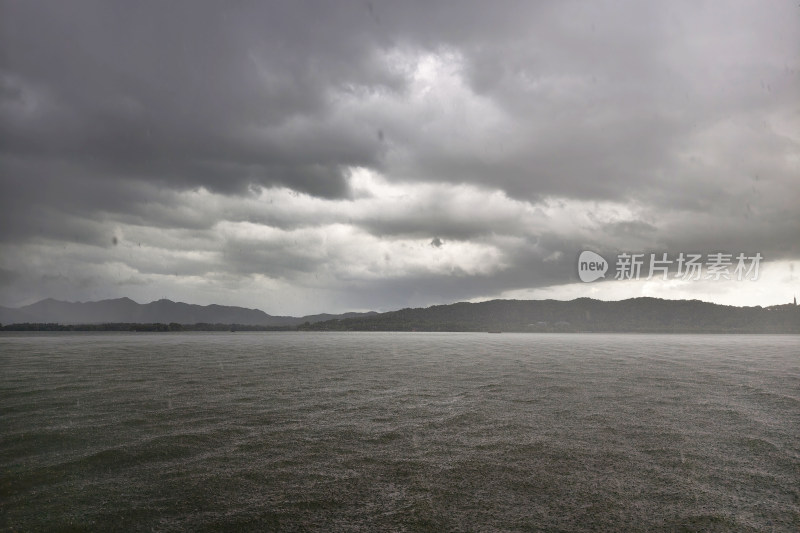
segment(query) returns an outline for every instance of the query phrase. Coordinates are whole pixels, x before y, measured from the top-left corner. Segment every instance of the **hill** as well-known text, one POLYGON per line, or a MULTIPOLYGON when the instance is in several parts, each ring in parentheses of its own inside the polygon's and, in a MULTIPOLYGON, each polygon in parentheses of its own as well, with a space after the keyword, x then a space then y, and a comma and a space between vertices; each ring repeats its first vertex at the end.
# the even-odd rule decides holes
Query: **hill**
POLYGON ((163 299, 145 304, 140 304, 128 298, 121 298, 90 302, 68 302, 51 299, 47 299, 19 308, 0 308, 0 324, 21 323, 94 324, 120 323, 235 324, 256 326, 285 327, 331 319, 364 316, 371 313, 347 313, 339 315, 323 314, 300 317, 282 316, 272 316, 260 310, 232 306, 212 305, 202 306, 163 299))
POLYGON ((503 331, 526 332, 645 332, 685 333, 800 333, 800 307, 792 305, 776 306, 766 308, 726 306, 694 300, 665 300, 653 298, 637 298, 619 301, 601 301, 588 298, 581 298, 571 301, 541 300, 496 300, 478 303, 459 303, 396 311, 368 316, 329 320, 301 326, 303 330, 386 331, 503 331))

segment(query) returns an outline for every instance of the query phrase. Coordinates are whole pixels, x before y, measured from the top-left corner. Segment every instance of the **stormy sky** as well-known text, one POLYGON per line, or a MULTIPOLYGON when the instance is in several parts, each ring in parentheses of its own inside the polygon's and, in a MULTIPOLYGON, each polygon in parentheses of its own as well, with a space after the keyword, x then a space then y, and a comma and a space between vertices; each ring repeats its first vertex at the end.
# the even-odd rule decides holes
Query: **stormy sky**
POLYGON ((658 297, 699 299, 737 305, 785 304, 800 288, 800 10, 797 1, 390 2, 386 1, 287 1, 258 2, 0 2, 0 305, 19 306, 47 297, 78 301, 127 296, 144 303, 162 297, 193 303, 242 305, 277 314, 378 310, 493 298, 658 297), (613 263, 618 252, 761 254, 764 258, 757 281, 613 280, 613 275, 588 285, 577 280, 577 256, 583 249, 599 252, 613 263))

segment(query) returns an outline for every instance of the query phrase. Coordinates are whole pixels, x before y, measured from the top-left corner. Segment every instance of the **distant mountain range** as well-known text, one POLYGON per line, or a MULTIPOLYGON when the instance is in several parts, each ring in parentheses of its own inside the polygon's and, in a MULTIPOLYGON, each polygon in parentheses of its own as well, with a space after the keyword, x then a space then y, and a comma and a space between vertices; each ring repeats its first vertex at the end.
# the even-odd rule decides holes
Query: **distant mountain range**
POLYGON ((232 306, 210 305, 205 306, 190 304, 163 299, 145 304, 140 304, 128 298, 121 298, 90 302, 68 302, 51 299, 46 299, 27 306, 16 308, 0 307, 0 324, 29 323, 86 324, 123 323, 233 324, 274 327, 284 327, 342 318, 367 316, 374 313, 319 314, 300 317, 282 316, 272 316, 260 310, 232 306))
MULTIPOLYGON (((133 324, 219 324, 305 330, 362 331, 472 331, 543 332, 650 332, 685 333, 800 333, 800 305, 782 305, 763 308, 726 306, 694 300, 665 300, 653 298, 637 298, 619 301, 603 301, 585 298, 568 301, 546 300, 496 300, 478 303, 459 303, 381 313, 318 314, 299 317, 269 315, 261 310, 219 305, 194 305, 163 299, 142 305, 128 298, 91 302, 67 302, 49 299, 16 309, 0 307, 0 323, 8 328, 10 324, 60 324, 64 325, 133 324)), ((154 328, 158 332, 182 328, 154 328)), ((123 330, 138 329, 125 326, 123 330)))
POLYGON ((298 328, 306 330, 399 331, 568 332, 642 332, 685 333, 800 333, 800 306, 790 304, 763 308, 726 306, 694 300, 667 300, 652 298, 637 298, 619 301, 601 301, 588 298, 581 298, 571 301, 541 300, 497 300, 478 303, 460 303, 397 311, 367 316, 321 321, 298 328))

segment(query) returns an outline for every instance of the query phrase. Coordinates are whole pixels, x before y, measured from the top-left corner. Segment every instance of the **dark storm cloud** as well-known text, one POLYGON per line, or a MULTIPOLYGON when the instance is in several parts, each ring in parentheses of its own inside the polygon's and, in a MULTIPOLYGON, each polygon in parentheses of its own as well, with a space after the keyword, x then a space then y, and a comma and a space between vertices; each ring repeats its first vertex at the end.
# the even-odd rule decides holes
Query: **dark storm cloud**
POLYGON ((211 3, 31 3, 5 4, 2 26, 2 129, 4 157, 12 155, 38 161, 49 159, 65 160, 78 164, 86 171, 108 175, 108 179, 150 180, 178 188, 204 187, 226 193, 246 191, 248 184, 285 186, 323 196, 346 195, 346 166, 375 164, 379 148, 373 124, 356 125, 352 131, 337 131, 325 126, 329 89, 345 83, 394 90, 403 84, 370 58, 370 50, 349 38, 323 10, 324 5, 304 10, 296 3, 229 6, 211 3), (291 132, 290 143, 281 143, 282 127, 297 117, 313 117, 312 127, 291 132))
MULTIPOLYGON (((779 111, 798 75, 781 75, 781 49, 761 72, 736 71, 720 82, 713 99, 703 97, 677 63, 666 47, 687 32, 686 13, 636 2, 583 5, 568 3, 442 3, 284 2, 224 4, 211 3, 39 3, 6 4, 2 32, 3 153, 35 160, 64 159, 109 179, 147 180, 176 188, 204 187, 225 193, 247 193, 249 185, 281 185, 327 198, 347 195, 347 167, 385 168, 381 138, 402 139, 412 156, 404 177, 490 184, 523 199, 554 195, 582 198, 624 199, 635 195, 659 202, 673 172, 675 155, 696 125, 747 105, 750 112, 779 111), (471 89, 518 117, 511 131, 500 132, 520 146, 498 161, 467 145, 452 153, 424 134, 392 135, 399 125, 364 122, 343 125, 329 120, 336 107, 330 92, 353 90, 403 92, 408 82, 379 55, 395 45, 436 52, 448 46, 462 56, 465 79, 471 89), (736 88, 759 83, 771 82, 759 99, 736 88)), ((719 192, 721 185, 708 189, 707 199, 719 192)), ((800 45, 796 30, 787 34, 800 45)))
MULTIPOLYGON (((416 293, 443 301, 574 281, 574 254, 585 247, 604 252, 626 249, 761 251, 772 258, 800 258, 798 103, 800 32, 796 2, 777 2, 768 9, 748 2, 385 2, 2 2, 0 13, 0 240, 16 252, 55 256, 54 248, 75 245, 66 262, 127 263, 137 284, 148 275, 253 277, 288 280, 329 276, 331 291, 341 278, 372 307, 416 293), (496 250, 496 266, 483 272, 438 268, 443 256, 461 250, 496 250), (403 248, 383 249, 395 242, 416 240, 425 248, 428 270, 411 260, 404 276, 385 266, 401 263, 403 248), (351 226, 352 253, 321 252, 327 226, 351 226), (113 238, 127 254, 133 242, 178 255, 108 256, 113 238), (371 170, 394 189, 358 188, 353 175, 359 168, 371 170), (268 236, 227 233, 225 223, 250 223, 276 230, 268 236)), ((4 287, 35 274, 18 272, 27 262, 16 258, 0 265, 4 287)))

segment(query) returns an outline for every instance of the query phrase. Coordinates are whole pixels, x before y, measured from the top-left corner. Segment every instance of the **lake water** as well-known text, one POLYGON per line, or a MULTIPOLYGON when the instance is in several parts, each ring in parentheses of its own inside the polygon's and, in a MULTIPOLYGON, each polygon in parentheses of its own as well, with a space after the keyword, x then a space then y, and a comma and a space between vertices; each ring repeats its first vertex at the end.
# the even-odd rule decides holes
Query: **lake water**
POLYGON ((226 530, 337 531, 800 531, 800 336, 479 334, 473 333, 279 333, 105 334, 0 334, 0 506, 0 523, 5 530, 222 531, 226 530))

